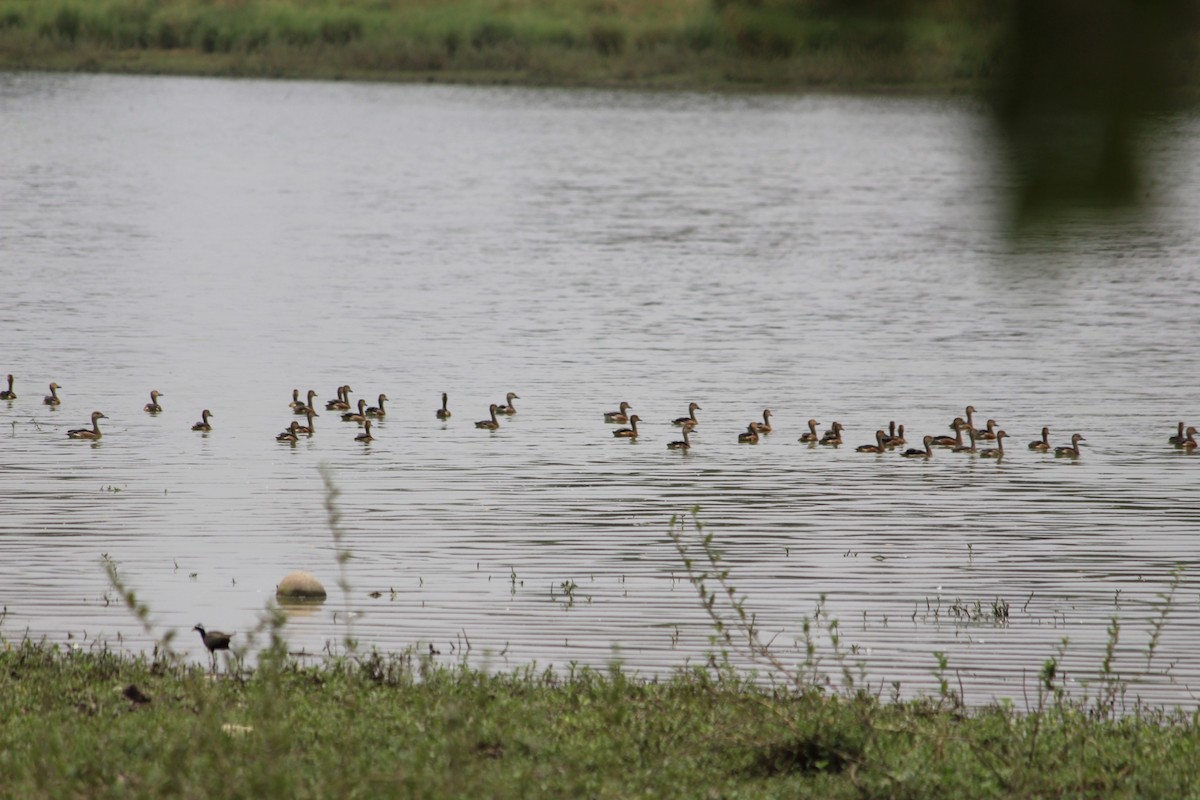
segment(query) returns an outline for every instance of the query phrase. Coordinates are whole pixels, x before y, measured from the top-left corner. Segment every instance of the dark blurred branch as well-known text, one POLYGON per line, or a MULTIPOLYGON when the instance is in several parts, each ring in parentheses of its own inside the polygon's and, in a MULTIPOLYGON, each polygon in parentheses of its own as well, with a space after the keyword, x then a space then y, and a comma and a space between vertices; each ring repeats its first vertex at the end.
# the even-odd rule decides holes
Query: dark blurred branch
POLYGON ((1135 204, 1140 196, 1141 179, 1138 152, 1147 124, 1158 115, 1180 109, 1194 90, 1198 5, 1196 0, 1015 0, 1005 42, 1001 73, 993 91, 993 106, 1018 182, 1015 204, 1019 220, 1041 216, 1066 207, 1135 204))

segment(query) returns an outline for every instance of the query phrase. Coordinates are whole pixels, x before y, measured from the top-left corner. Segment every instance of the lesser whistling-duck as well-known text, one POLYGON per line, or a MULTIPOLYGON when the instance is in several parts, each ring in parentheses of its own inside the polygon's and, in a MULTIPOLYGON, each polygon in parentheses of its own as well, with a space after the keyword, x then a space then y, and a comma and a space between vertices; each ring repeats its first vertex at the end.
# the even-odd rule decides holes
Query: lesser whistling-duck
POLYGON ((839 421, 834 421, 830 429, 825 432, 819 442, 820 444, 830 446, 839 446, 843 443, 841 434, 844 430, 844 426, 839 421))
POLYGON ((817 430, 819 423, 816 419, 810 419, 808 422, 808 432, 803 434, 799 438, 799 442, 814 443, 818 442, 820 438, 817 430))
POLYGON ((299 432, 301 427, 297 421, 293 420, 287 429, 280 433, 275 437, 277 441, 291 443, 297 443, 299 432))
POLYGON ((476 428, 495 430, 500 427, 497 418, 497 405, 492 403, 489 407, 490 415, 490 419, 478 421, 474 424, 476 428))
POLYGON ((996 421, 993 419, 988 419, 985 428, 976 431, 976 438, 979 440, 985 440, 992 441, 996 439, 996 429, 995 431, 996 421))
POLYGON ((885 433, 882 429, 878 429, 875 434, 876 444, 866 444, 856 447, 856 452, 871 453, 883 453, 885 449, 884 441, 886 437, 885 433))
POLYGON ((973 419, 973 415, 976 410, 972 404, 965 407, 965 413, 966 417, 965 421, 971 430, 975 430, 973 419))
POLYGON ((300 416, 305 415, 308 409, 313 409, 315 412, 315 407, 314 403, 317 393, 314 389, 307 392, 307 403, 302 403, 298 406, 293 407, 294 414, 300 416))
POLYGON ((293 398, 289 405, 293 410, 304 407, 305 403, 299 399, 299 388, 293 388, 293 398))
POLYGON ((1001 459, 1004 457, 1003 440, 1007 435, 1005 431, 1001 430, 995 432, 995 437, 996 447, 982 450, 977 455, 982 458, 990 458, 1001 459))
POLYGON ((151 402, 144 406, 144 411, 150 413, 159 413, 163 410, 161 406, 158 402, 158 398, 163 395, 156 390, 152 390, 150 393, 151 402))
POLYGON ((92 428, 85 428, 68 430, 66 434, 69 438, 75 439, 96 440, 101 438, 102 434, 98 426, 98 420, 102 418, 107 418, 106 415, 99 411, 94 411, 91 416, 92 428))
POLYGON ((1168 438, 1168 443, 1178 446, 1187 438, 1187 434, 1185 432, 1185 422, 1181 421, 1178 424, 1177 434, 1168 438))
POLYGON ((452 416, 452 412, 448 408, 448 394, 444 392, 442 394, 442 407, 436 411, 436 418, 444 420, 448 419, 452 416))
POLYGON ((883 444, 888 448, 893 448, 907 443, 905 435, 905 426, 901 423, 896 430, 892 431, 889 435, 885 436, 883 444))
POLYGON ((619 438, 625 438, 636 439, 639 434, 637 428, 637 424, 640 420, 639 416, 635 414, 629 417, 630 428, 622 428, 612 431, 613 436, 619 438))
POLYGON ((207 409, 202 410, 202 420, 192 425, 192 431, 198 431, 207 432, 212 430, 209 420, 210 416, 215 416, 207 409))
POLYGON ((1192 452, 1197 448, 1197 442, 1195 435, 1197 431, 1196 427, 1189 426, 1186 431, 1185 438, 1176 446, 1181 449, 1192 452))
POLYGON ((1067 446, 1059 446, 1055 448, 1055 456, 1075 458, 1080 455, 1079 444, 1080 441, 1086 441, 1080 433, 1074 433, 1071 440, 1071 445, 1067 446))
POLYGON ((385 403, 388 399, 386 395, 381 393, 378 398, 378 406, 370 406, 365 409, 365 415, 372 417, 386 417, 385 403))
POLYGON ((690 450, 690 444, 689 435, 692 428, 691 426, 683 426, 682 431, 683 439, 668 442, 667 449, 686 450, 690 450))
POLYGON ((59 406, 61 401, 57 394, 57 390, 61 388, 58 384, 51 382, 49 386, 50 395, 44 397, 43 402, 45 405, 54 406, 59 406))
POLYGON ((738 443, 758 444, 759 440, 759 434, 755 427, 755 423, 751 423, 747 427, 746 431, 738 435, 738 443))
POLYGON ((355 436, 355 441, 367 443, 374 440, 371 430, 372 425, 371 420, 367 419, 363 423, 363 432, 355 436))
POLYGON ((7 374, 7 381, 8 387, 5 391, 0 391, 0 400, 14 400, 18 398, 13 389, 14 377, 12 374, 7 374))
POLYGON ((928 458, 932 456, 932 445, 934 437, 930 435, 923 436, 924 449, 912 448, 907 449, 901 453, 901 457, 914 458, 921 457, 928 458))
POLYGON ((772 427, 770 423, 770 419, 772 412, 768 409, 764 409, 763 414, 763 423, 754 422, 749 425, 751 429, 760 434, 767 434, 772 431, 772 427))
POLYGON ((357 413, 349 412, 342 414, 341 419, 345 422, 354 422, 361 425, 366 421, 367 417, 365 413, 366 405, 365 399, 360 398, 358 401, 358 409, 357 413))
POLYGON ((965 429, 970 439, 970 446, 959 445, 952 448, 952 452, 958 453, 962 452, 969 453, 977 453, 977 431, 968 425, 964 425, 963 429, 965 429))
POLYGON ((300 425, 296 420, 292 423, 295 433, 305 435, 311 437, 315 432, 315 427, 313 419, 319 415, 311 408, 305 408, 307 419, 307 425, 300 425))
POLYGON ((338 387, 336 400, 326 401, 326 410, 350 410, 349 394, 353 391, 349 385, 343 385, 338 387))
POLYGON ((508 392, 506 395, 506 403, 497 405, 496 409, 498 414, 511 415, 518 413, 513 403, 513 399, 521 399, 518 395, 513 392, 508 392))
POLYGON ((932 437, 932 444, 940 447, 955 448, 963 447, 963 436, 962 432, 966 425, 965 421, 960 418, 956 418, 956 423, 954 427, 956 433, 954 437, 942 435, 932 437))
POLYGON ((604 412, 604 418, 605 422, 624 424, 628 422, 628 411, 631 407, 628 402, 622 401, 619 404, 619 411, 614 411, 604 412))
POLYGON ((694 426, 698 424, 698 421, 695 415, 696 410, 702 410, 700 406, 695 402, 690 402, 688 408, 688 416, 681 417, 677 418, 672 421, 674 425, 681 426, 690 422, 694 426))
POLYGON ((1045 452, 1049 451, 1051 448, 1048 438, 1050 430, 1048 427, 1043 427, 1041 431, 1041 439, 1033 441, 1028 444, 1028 449, 1045 452))

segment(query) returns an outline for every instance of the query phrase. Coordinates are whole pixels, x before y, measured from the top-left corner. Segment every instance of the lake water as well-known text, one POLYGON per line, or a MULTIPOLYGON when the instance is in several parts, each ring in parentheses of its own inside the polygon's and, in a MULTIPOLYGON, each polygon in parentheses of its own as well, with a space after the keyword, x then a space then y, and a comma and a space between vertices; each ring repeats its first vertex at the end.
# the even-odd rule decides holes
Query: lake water
MULTIPOLYGON (((348 606, 362 645, 395 652, 411 646, 492 668, 621 662, 645 676, 708 660, 711 629, 668 535, 670 518, 696 507, 760 626, 788 661, 820 596, 875 687, 901 680, 907 693, 933 691, 937 651, 973 702, 1034 695, 1037 670, 1066 640, 1067 683, 1077 695, 1100 668, 1110 617, 1122 620, 1116 668, 1146 702, 1190 705, 1200 684, 1200 459, 1166 445, 1179 419, 1199 421, 1200 122, 1168 119, 1152 152, 1147 214, 1122 219, 1075 219, 1015 245, 1003 235, 1003 185, 984 116, 967 102, 831 97, 752 97, 83 76, 0 75, 1 373, 15 373, 18 400, 0 403, 0 599, 4 636, 144 649, 152 642, 110 588, 100 560, 106 554, 193 659, 205 658, 194 623, 246 634, 289 570, 310 569, 332 590, 328 604, 289 615, 291 648, 315 654, 340 645, 348 606), (1013 435, 1002 463, 938 450, 930 461, 855 453, 889 419, 905 424, 911 444, 946 427, 969 403, 1013 435), (322 406, 315 437, 279 444, 294 387, 326 401, 342 383, 364 399, 391 398, 372 444, 322 406), (337 481, 352 595, 343 598, 319 470, 326 463, 337 481), (809 418, 845 424, 846 447, 811 447, 797 441, 809 418), (615 439, 601 415, 624 399, 643 420, 637 442, 615 439), (1045 424, 1056 446, 1080 431, 1088 444, 1076 462, 1027 450, 1045 424), (1148 670, 1148 644, 1175 566, 1185 569, 1148 670), (692 400, 701 421, 686 455, 665 448, 692 400), (493 433, 472 425, 512 390, 519 412, 493 433), (776 430, 755 447, 735 439, 767 407, 776 430), (107 414, 99 444, 67 439, 96 409, 107 414), (63 385, 58 409, 41 404, 51 380, 63 385), (162 391, 163 414, 143 413, 151 389, 162 391), (211 434, 190 430, 204 408, 213 411, 211 434), (990 616, 994 601, 1010 604, 1006 625, 990 616), (952 607, 978 604, 983 617, 956 617, 952 607), (454 417, 434 418, 444 390, 454 417)), ((827 636, 820 636, 826 667, 836 672, 827 636)))

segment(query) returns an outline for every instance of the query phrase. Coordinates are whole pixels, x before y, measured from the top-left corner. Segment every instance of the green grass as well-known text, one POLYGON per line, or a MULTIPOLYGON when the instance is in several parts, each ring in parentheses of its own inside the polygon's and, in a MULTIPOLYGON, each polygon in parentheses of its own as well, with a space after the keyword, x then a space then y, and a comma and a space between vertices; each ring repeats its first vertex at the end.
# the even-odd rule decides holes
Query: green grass
POLYGON ((962 3, 940 3, 902 20, 823 11, 819 4, 788 0, 661 0, 651 3, 625 0, 335 0, 0 0, 0 68, 397 80, 443 80, 530 84, 798 88, 826 85, 847 88, 970 87, 985 75, 1001 31, 1001 19, 975 20, 962 3))
POLYGON ((265 661, 257 670, 212 676, 201 668, 95 650, 79 652, 23 640, 0 647, 0 795, 7 797, 659 797, 984 798, 997 797, 1189 797, 1200 791, 1200 734, 1195 716, 1145 713, 1116 718, 1050 698, 1043 709, 1022 715, 1008 706, 966 711, 935 700, 885 704, 868 694, 766 690, 727 672, 687 671, 665 681, 640 681, 619 671, 575 670, 566 675, 530 668, 498 675, 410 654, 360 656, 307 668, 285 659, 265 661), (131 684, 150 700, 139 704, 123 694, 131 684))

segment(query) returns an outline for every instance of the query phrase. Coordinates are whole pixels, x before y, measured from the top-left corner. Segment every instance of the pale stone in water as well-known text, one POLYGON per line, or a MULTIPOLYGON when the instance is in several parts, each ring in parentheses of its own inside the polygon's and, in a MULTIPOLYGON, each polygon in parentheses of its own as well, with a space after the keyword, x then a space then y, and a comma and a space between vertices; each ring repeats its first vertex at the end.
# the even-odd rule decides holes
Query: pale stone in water
POLYGON ((276 594, 277 598, 302 599, 322 599, 326 597, 326 590, 320 582, 313 574, 303 571, 296 571, 287 575, 276 587, 276 594))

